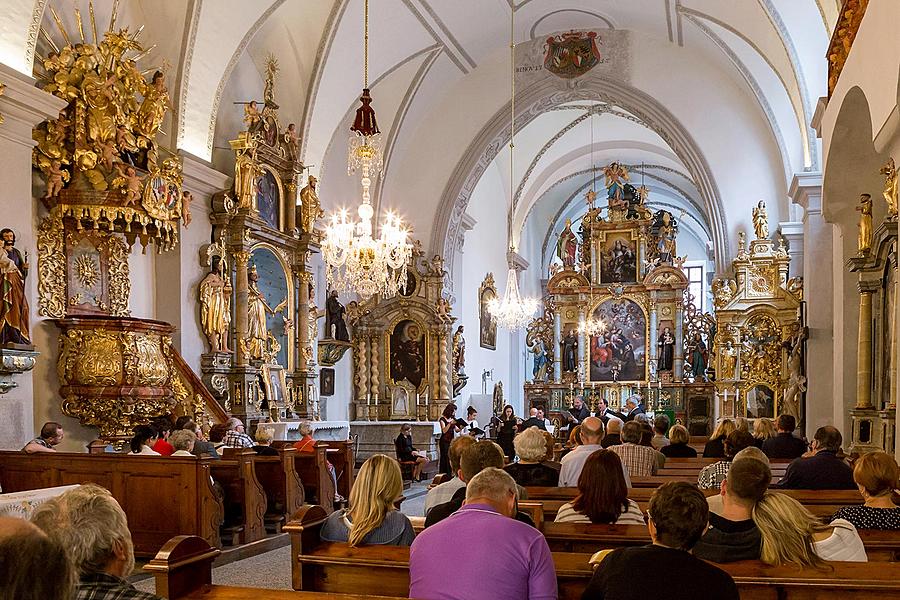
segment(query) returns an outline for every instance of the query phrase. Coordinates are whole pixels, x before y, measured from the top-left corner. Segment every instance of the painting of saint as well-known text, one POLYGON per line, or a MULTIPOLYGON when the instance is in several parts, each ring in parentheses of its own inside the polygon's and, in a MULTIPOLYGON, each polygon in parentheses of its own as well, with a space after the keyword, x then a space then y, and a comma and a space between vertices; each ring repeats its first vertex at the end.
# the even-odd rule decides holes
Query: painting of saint
MULTIPOLYGON (((496 321, 489 311, 489 303, 496 298, 496 290, 492 286, 486 286, 483 282, 479 297, 480 340, 480 346, 492 350, 496 350, 496 344, 497 330, 496 321)), ((491 283, 494 281, 491 276, 491 283)))
POLYGON ((390 335, 389 341, 390 357, 390 378, 395 382, 399 383, 405 379, 418 389, 426 375, 426 342, 424 333, 419 324, 411 320, 402 320, 394 328, 390 335))
POLYGON ((613 381, 641 381, 645 376, 647 330, 645 314, 638 304, 626 298, 606 300, 598 306, 594 313, 594 319, 600 319, 606 326, 606 330, 598 336, 593 336, 590 341, 590 380, 606 382, 613 381))
POLYGON ((763 418, 775 418, 774 407, 774 393, 769 387, 758 385, 748 392, 746 399, 746 415, 748 419, 763 418))
POLYGON ((273 173, 266 169, 257 181, 257 207, 260 218, 264 221, 272 228, 278 230, 280 229, 280 201, 278 184, 273 173))
POLYGON ((620 234, 612 234, 607 237, 600 251, 601 284, 626 283, 636 283, 637 269, 637 252, 635 244, 628 235, 620 234))

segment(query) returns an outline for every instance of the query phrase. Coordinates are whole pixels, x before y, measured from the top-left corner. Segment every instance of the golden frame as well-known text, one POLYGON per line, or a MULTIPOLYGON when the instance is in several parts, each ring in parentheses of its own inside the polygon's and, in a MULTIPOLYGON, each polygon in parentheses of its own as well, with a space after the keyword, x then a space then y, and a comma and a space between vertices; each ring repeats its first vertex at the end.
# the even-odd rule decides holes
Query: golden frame
POLYGON ((642 283, 643 277, 641 266, 643 261, 642 240, 642 235, 634 229, 606 229, 594 232, 593 245, 593 253, 592 255, 597 262, 596 272, 598 285, 636 285, 642 283), (621 236, 630 241, 633 246, 635 259, 634 258, 635 276, 634 281, 620 282, 603 282, 604 271, 602 263, 600 259, 605 244, 610 236, 621 236))
MULTIPOLYGON (((273 253, 280 265, 284 274, 287 291, 286 299, 287 301, 287 311, 291 319, 296 322, 294 290, 295 288, 293 272, 284 253, 284 251, 266 242, 259 242, 250 247, 250 256, 252 261, 253 252, 260 249, 266 249, 273 253)), ((285 331, 287 335, 287 352, 286 350, 287 364, 283 367, 292 372, 295 368, 295 354, 293 350, 295 345, 295 327, 286 327, 285 331)), ((236 302, 232 302, 233 312, 236 308, 236 302)))
POLYGON ((428 354, 431 346, 431 334, 420 320, 411 315, 401 315, 393 320, 383 334, 383 366, 384 380, 388 386, 398 386, 401 382, 395 381, 391 375, 391 367, 390 340, 391 336, 398 324, 404 321, 410 321, 416 324, 422 331, 424 338, 425 351, 423 368, 424 372, 424 376, 422 381, 416 389, 416 393, 423 394, 424 390, 429 389, 429 385, 431 380, 429 370, 430 363, 428 354))
MULTIPOLYGON (((645 342, 643 375, 643 379, 625 380, 620 380, 616 383, 624 384, 637 383, 649 380, 649 366, 650 322, 648 307, 648 297, 644 294, 627 294, 617 295, 605 294, 598 297, 595 303, 589 307, 589 311, 586 316, 592 317, 600 305, 610 300, 629 300, 638 306, 642 312, 644 320, 644 338, 645 342)), ((585 372, 587 376, 585 383, 589 382, 606 385, 614 383, 609 381, 591 380, 590 375, 590 341, 589 339, 581 359, 585 364, 585 372)))
MULTIPOLYGON (((275 365, 263 364, 261 367, 261 373, 263 380, 263 385, 267 400, 271 401, 274 396, 274 392, 272 378, 273 375, 277 374, 277 383, 279 387, 279 397, 281 401, 280 406, 276 398, 275 405, 281 407, 287 406, 288 394, 285 371, 280 365, 275 365)), ((269 407, 271 410, 272 406, 270 401, 269 407)))

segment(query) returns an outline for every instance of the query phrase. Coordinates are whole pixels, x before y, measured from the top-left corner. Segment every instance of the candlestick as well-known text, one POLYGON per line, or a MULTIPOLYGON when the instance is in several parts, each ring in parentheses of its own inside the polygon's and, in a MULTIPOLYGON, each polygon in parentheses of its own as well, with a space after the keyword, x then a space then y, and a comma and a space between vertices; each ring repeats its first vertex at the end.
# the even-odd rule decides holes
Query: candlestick
POLYGON ((371 403, 371 393, 370 393, 368 394, 367 395, 367 399, 366 397, 367 402, 367 406, 369 406, 371 403))

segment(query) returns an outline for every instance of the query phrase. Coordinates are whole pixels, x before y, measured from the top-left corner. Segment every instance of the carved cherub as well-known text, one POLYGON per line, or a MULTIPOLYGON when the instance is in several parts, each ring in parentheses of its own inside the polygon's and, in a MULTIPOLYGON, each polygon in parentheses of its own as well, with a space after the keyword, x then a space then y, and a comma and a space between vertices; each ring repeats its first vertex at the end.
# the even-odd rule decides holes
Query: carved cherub
POLYGON ((108 172, 112 172, 114 164, 120 161, 118 151, 115 144, 110 141, 101 144, 101 155, 100 160, 108 172))
POLYGON ((182 194, 181 203, 181 214, 183 223, 186 229, 188 228, 192 220, 190 208, 192 200, 192 194, 190 191, 184 190, 182 194))
POLYGON ((48 168, 47 179, 47 190, 44 198, 51 198, 57 196, 62 189, 64 181, 68 180, 69 174, 61 168, 61 164, 59 160, 53 160, 48 168))
POLYGON ((125 201, 123 206, 130 206, 139 200, 143 184, 142 180, 136 173, 134 167, 129 166, 123 171, 121 163, 115 163, 115 167, 118 171, 120 175, 122 192, 125 196, 125 201))

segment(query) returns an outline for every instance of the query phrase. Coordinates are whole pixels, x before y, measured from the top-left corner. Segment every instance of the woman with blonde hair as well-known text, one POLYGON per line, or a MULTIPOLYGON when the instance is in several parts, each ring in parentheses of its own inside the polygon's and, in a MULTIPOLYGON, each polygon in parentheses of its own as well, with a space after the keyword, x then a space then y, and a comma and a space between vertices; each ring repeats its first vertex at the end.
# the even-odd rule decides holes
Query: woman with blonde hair
POLYGON ((853 524, 843 519, 836 519, 826 526, 791 496, 779 492, 767 492, 752 510, 752 517, 762 535, 761 561, 769 565, 794 564, 801 566, 822 567, 824 561, 868 562, 863 543, 853 524))
POLYGON ((331 542, 347 542, 350 546, 373 545, 389 545, 410 546, 415 536, 410 520, 396 509, 395 503, 403 491, 402 475, 397 461, 383 454, 375 454, 365 461, 358 474, 350 493, 349 508, 336 511, 329 516, 321 530, 321 540, 331 542))
POLYGON ((714 432, 705 445, 703 453, 703 458, 723 458, 725 454, 724 449, 724 441, 730 433, 736 429, 735 422, 730 419, 723 419, 718 425, 714 432))
POLYGON ((690 438, 688 430, 682 425, 676 424, 669 430, 669 444, 663 447, 658 451, 668 458, 697 458, 697 451, 689 445, 690 438))
POLYGON ((755 440, 756 447, 761 448, 764 441, 771 438, 774 438, 777 434, 774 422, 770 419, 766 418, 757 418, 754 422, 752 434, 755 440))
POLYGON ((894 457, 884 452, 879 451, 863 454, 854 464, 853 476, 865 504, 842 507, 833 515, 832 520, 844 519, 860 529, 895 530, 900 529, 900 509, 894 501, 893 496, 897 492, 900 470, 894 457))

